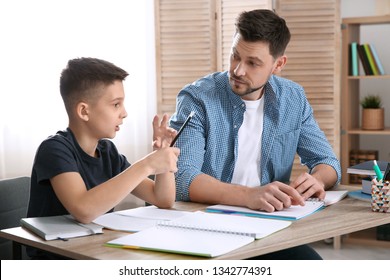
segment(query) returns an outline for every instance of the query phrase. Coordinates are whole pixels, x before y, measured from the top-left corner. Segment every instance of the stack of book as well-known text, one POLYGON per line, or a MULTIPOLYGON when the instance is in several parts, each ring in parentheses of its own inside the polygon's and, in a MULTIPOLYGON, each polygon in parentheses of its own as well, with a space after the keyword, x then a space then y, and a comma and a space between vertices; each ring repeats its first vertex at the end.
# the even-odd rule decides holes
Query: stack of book
POLYGON ((367 43, 363 44, 359 44, 356 42, 352 42, 349 47, 350 75, 353 76, 359 76, 359 60, 366 75, 386 75, 382 64, 380 60, 377 52, 373 44, 369 44, 367 43))
MULTIPOLYGON (((361 163, 372 161, 378 158, 378 151, 376 150, 351 150, 350 153, 350 160, 349 165, 352 167, 361 163)), ((346 172, 349 173, 349 183, 352 184, 361 184, 363 179, 367 178, 367 174, 360 174, 360 172, 346 172)), ((372 168, 370 171, 374 172, 373 171, 372 168)))

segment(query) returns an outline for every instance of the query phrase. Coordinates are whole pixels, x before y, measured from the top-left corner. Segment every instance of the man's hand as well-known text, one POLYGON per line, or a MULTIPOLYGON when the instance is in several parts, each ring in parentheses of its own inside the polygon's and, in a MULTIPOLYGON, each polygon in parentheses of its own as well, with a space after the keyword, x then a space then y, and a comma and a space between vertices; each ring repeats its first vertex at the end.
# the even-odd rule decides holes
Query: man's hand
POLYGON ((285 208, 288 208, 292 205, 304 205, 305 201, 304 197, 294 188, 281 182, 275 181, 264 186, 253 188, 248 188, 248 202, 247 207, 251 209, 258 210, 263 210, 268 212, 272 212, 276 210, 281 210, 285 208))
POLYGON ((298 191, 298 193, 302 195, 302 197, 306 200, 312 196, 317 197, 320 199, 324 199, 325 197, 325 187, 323 183, 318 180, 315 176, 311 175, 308 173, 303 173, 291 183, 290 186, 298 191))

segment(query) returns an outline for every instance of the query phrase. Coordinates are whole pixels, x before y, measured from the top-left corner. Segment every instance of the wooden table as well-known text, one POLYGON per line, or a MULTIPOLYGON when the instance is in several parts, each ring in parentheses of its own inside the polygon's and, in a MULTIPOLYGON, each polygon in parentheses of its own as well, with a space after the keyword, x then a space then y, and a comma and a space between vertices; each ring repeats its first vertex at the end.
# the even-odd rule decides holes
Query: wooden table
MULTIPOLYGON (((302 219, 294 222, 287 228, 262 239, 253 242, 236 250, 214 259, 244 259, 292 247, 342 235, 366 229, 385 224, 390 223, 390 213, 384 213, 372 212, 370 206, 370 202, 362 201, 347 197, 341 201, 302 219)), ((199 257, 176 254, 130 249, 123 249, 107 247, 104 244, 109 241, 130 233, 108 230, 104 230, 104 234, 71 239, 67 241, 56 240, 52 241, 45 241, 21 227, 0 230, 0 236, 12 240, 16 249, 22 244, 31 246, 68 257, 75 259, 106 259, 149 260, 194 259, 205 259, 199 257)), ((205 209, 206 205, 194 203, 177 202, 174 208, 178 210, 183 210, 192 211, 205 209)))

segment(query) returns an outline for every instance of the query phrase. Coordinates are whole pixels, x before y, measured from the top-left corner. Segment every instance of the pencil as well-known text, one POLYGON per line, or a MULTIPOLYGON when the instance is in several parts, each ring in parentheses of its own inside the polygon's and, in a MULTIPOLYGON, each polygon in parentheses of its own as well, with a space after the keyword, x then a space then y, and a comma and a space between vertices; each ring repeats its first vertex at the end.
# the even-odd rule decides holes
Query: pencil
POLYGON ((175 143, 185 127, 186 127, 189 122, 195 113, 196 112, 192 111, 187 118, 175 137, 172 141, 170 145, 170 147, 173 147, 175 143))

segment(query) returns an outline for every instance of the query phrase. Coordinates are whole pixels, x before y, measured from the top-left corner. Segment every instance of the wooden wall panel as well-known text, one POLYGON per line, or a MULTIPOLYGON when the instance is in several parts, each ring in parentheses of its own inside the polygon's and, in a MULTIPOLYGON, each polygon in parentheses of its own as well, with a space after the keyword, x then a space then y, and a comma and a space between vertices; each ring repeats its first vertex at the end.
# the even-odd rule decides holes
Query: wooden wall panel
MULTIPOLYGON (((341 22, 340 15, 340 5, 339 0, 277 0, 275 8, 276 12, 286 20, 292 35, 291 41, 286 52, 288 59, 286 66, 281 75, 301 84, 305 89, 309 101, 313 108, 315 116, 320 126, 324 131, 337 156, 340 155, 340 73, 340 43, 341 33, 340 26, 341 22)), ((292 179, 307 168, 300 166, 299 159, 296 159, 293 172, 292 179)))

